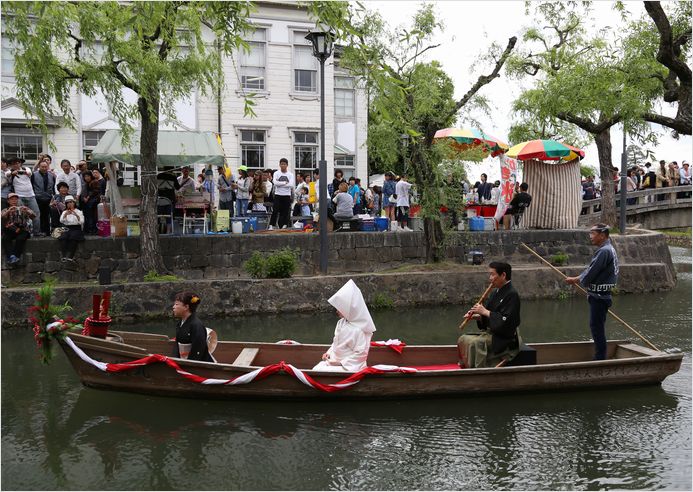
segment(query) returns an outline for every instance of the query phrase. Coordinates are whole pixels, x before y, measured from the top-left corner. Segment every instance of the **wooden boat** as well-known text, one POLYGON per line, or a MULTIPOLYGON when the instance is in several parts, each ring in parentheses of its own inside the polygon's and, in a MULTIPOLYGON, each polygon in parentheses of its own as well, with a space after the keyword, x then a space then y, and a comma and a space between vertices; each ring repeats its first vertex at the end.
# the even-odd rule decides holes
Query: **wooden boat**
MULTIPOLYGON (((456 345, 442 346, 406 346, 401 354, 386 346, 371 347, 368 360, 369 366, 385 365, 417 369, 365 375, 359 382, 342 390, 329 392, 306 385, 305 376, 325 385, 338 383, 353 374, 311 371, 327 349, 327 345, 309 344, 288 345, 268 343, 220 341, 214 353, 217 363, 211 363, 172 358, 181 372, 161 360, 123 372, 107 372, 86 361, 65 339, 61 345, 83 384, 90 387, 165 396, 219 399, 341 399, 421 398, 472 395, 484 393, 567 390, 654 384, 659 384, 668 376, 679 370, 684 354, 659 352, 622 340, 608 341, 608 360, 592 361, 593 342, 541 343, 528 345, 536 351, 536 365, 475 369, 461 369, 456 366, 458 354, 456 345), (305 375, 304 382, 286 367, 264 378, 258 378, 246 384, 218 384, 220 380, 230 380, 244 375, 251 376, 264 367, 276 364, 282 360, 305 375), (217 384, 202 384, 186 378, 183 373, 217 380, 217 384)), ((155 354, 173 354, 174 342, 164 335, 117 331, 111 331, 105 340, 69 332, 67 338, 88 358, 107 364, 126 363, 155 354)))

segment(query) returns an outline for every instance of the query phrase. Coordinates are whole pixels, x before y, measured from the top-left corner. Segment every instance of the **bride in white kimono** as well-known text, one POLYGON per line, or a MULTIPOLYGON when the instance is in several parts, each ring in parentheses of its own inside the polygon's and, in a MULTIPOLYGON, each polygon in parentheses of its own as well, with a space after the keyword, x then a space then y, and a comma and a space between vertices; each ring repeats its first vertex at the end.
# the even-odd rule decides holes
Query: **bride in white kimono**
POLYGON ((322 361, 315 366, 312 370, 331 371, 340 371, 357 372, 367 367, 367 358, 372 334, 376 329, 361 292, 351 278, 338 292, 331 297, 328 301, 336 310, 341 319, 337 322, 333 342, 329 349, 322 356, 322 361))

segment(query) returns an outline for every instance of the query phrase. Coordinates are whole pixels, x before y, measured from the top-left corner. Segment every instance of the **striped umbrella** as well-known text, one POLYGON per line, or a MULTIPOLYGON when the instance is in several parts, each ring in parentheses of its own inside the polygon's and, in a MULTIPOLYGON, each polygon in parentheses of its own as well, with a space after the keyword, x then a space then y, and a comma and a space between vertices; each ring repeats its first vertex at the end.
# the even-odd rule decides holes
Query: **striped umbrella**
POLYGON ((578 158, 582 159, 585 155, 584 151, 575 147, 552 140, 532 140, 517 144, 509 149, 506 153, 507 157, 515 158, 519 160, 526 160, 535 159, 553 161, 570 161, 578 158))
POLYGON ((457 148, 464 149, 476 146, 483 145, 494 157, 505 152, 510 147, 507 143, 478 129, 470 128, 459 129, 455 128, 445 128, 437 131, 434 136, 435 140, 448 138, 453 140, 457 148))

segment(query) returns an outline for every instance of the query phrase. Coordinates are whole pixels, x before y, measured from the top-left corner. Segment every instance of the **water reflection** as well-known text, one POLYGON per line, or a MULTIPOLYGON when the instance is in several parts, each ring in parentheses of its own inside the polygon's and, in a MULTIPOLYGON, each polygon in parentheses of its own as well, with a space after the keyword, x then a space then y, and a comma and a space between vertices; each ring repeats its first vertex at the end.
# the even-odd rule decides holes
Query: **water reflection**
MULTIPOLYGON (((625 318, 637 321, 637 326, 661 348, 679 347, 687 353, 681 370, 658 387, 413 401, 365 402, 228 402, 151 397, 83 388, 61 353, 48 368, 39 364, 29 332, 2 333, 2 479, 4 489, 228 489, 232 490, 413 489, 666 489, 691 490, 691 349, 690 276, 681 275, 675 291, 615 298, 614 309, 625 318)), ((290 337, 305 342, 330 342, 335 321, 333 313, 315 315, 217 320, 215 326, 223 339, 250 339, 272 341, 290 337)), ((379 311, 374 314, 378 339, 400 338, 409 343, 453 343, 461 309, 433 308, 429 309, 379 311)), ((523 336, 534 341, 587 340, 587 310, 582 298, 528 302, 523 305, 523 336)), ((138 327, 145 331, 172 333, 172 322, 138 327)), ((634 338, 626 330, 609 323, 610 338, 634 338)))

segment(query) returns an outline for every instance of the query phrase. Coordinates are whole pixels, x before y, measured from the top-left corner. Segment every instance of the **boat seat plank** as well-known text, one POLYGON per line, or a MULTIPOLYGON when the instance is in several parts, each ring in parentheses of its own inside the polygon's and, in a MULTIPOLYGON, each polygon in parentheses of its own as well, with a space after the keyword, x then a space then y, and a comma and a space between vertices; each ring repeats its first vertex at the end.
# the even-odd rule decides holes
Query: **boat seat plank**
POLYGON ((259 348, 244 348, 240 353, 232 364, 232 365, 237 366, 251 366, 253 362, 259 351, 259 348))

